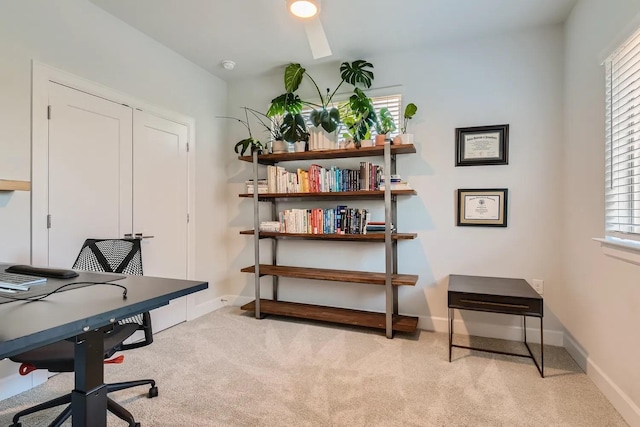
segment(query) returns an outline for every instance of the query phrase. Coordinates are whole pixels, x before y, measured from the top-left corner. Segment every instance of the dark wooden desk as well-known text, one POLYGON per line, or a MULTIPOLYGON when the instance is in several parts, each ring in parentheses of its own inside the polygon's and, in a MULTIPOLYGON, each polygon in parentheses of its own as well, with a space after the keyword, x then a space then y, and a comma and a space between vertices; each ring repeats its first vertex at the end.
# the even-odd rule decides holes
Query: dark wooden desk
MULTIPOLYGON (((87 286, 54 294, 41 301, 33 302, 14 301, 0 305, 0 359, 65 339, 74 337, 77 344, 75 352, 75 386, 72 399, 72 427, 106 427, 107 411, 107 397, 104 379, 102 344, 103 331, 118 320, 166 305, 169 301, 207 288, 208 282, 169 279, 144 276, 128 276, 113 282, 127 287, 127 298, 123 300, 123 290, 119 287, 104 285, 87 286)), ((48 279, 48 286, 58 286, 78 279, 64 280, 48 279)), ((0 304, 8 300, 0 297, 0 304)))
POLYGON ((451 363, 452 347, 463 348, 507 355, 531 358, 543 378, 544 376, 543 325, 543 298, 523 279, 503 278, 459 275, 450 275, 448 289, 449 345, 449 361, 451 363), (524 343, 529 354, 525 355, 459 345, 453 344, 454 316, 454 309, 490 312, 523 316, 524 343), (540 318, 541 353, 540 364, 535 359, 528 344, 526 334, 526 320, 528 316, 540 318))

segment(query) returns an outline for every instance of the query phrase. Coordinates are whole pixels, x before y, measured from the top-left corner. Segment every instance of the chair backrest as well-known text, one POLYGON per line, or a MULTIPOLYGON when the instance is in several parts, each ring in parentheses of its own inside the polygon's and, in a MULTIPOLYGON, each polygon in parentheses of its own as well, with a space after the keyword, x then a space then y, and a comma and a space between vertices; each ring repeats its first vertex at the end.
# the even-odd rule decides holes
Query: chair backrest
MULTIPOLYGON (((86 239, 74 264, 73 269, 98 272, 107 272, 134 275, 143 275, 141 248, 140 239, 86 239)), ((136 323, 140 325, 138 329, 144 331, 145 338, 143 341, 129 344, 122 344, 120 349, 125 350, 150 345, 153 341, 150 313, 146 312, 129 318, 119 320, 119 324, 136 323)))
POLYGON ((82 248, 73 266, 74 269, 90 271, 121 273, 135 275, 143 275, 140 239, 87 239, 84 243, 82 248))

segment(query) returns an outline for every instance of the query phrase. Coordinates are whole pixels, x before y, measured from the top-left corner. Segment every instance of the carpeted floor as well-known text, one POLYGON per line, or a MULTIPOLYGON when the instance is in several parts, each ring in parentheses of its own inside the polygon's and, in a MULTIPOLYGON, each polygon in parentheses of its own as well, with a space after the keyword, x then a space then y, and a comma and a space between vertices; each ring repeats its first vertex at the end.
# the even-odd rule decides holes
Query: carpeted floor
MULTIPOLYGON (((227 307, 188 323, 182 324, 157 334, 153 346, 126 352, 124 365, 105 365, 105 378, 109 382, 150 377, 158 381, 159 397, 146 399, 147 387, 122 391, 110 395, 132 412, 143 427, 160 426, 563 426, 625 426, 623 419, 562 348, 545 346, 546 379, 541 379, 531 360, 454 348, 453 363, 448 363, 447 334, 422 331, 414 335, 397 334, 391 341, 381 333, 354 328, 276 318, 258 320, 234 307, 227 307)), ((9 425, 13 414, 19 410, 67 392, 73 387, 71 374, 59 374, 37 388, 0 402, 0 426, 9 425)), ((59 411, 51 410, 23 418, 23 426, 46 426, 59 411)), ((523 344, 472 337, 474 345, 523 350, 523 344)), ((127 425, 110 414, 109 427, 127 425)), ((457 343, 468 342, 468 337, 456 336, 457 343)))

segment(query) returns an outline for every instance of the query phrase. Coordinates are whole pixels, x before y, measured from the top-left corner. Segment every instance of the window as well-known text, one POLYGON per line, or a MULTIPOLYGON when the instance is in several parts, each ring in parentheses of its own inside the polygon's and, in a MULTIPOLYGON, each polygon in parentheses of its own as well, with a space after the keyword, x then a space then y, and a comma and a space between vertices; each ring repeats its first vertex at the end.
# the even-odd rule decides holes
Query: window
POLYGON ((629 239, 640 240, 640 31, 638 31, 605 61, 606 73, 606 114, 605 217, 605 229, 607 236, 629 239))

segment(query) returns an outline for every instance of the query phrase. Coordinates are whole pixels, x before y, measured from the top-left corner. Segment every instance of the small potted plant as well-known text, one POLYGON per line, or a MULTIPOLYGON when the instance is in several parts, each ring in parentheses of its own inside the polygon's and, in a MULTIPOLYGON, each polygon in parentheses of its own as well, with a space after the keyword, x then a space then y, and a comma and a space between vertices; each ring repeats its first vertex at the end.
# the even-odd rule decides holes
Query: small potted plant
POLYGON ((414 134, 408 134, 407 131, 408 121, 413 118, 417 111, 417 106, 413 103, 409 103, 405 108, 403 116, 403 123, 401 127, 401 135, 396 136, 394 139, 394 144, 413 144, 414 138, 414 134))
POLYGON ((293 144, 295 152, 301 152, 305 151, 307 141, 309 137, 304 118, 301 114, 286 113, 283 118, 280 130, 285 141, 293 144))
POLYGON ((361 148, 361 142, 370 138, 370 129, 376 122, 376 114, 371 99, 365 95, 363 91, 356 87, 354 93, 348 101, 339 106, 340 114, 342 118, 342 123, 345 128, 345 133, 342 135, 348 140, 352 140, 356 148, 361 148))
POLYGON ((376 129, 377 133, 376 138, 376 145, 379 146, 383 145, 388 138, 388 134, 396 129, 393 117, 387 107, 383 107, 379 111, 376 124, 376 129))
POLYGON ((234 151, 242 156, 249 148, 252 155, 255 150, 260 154, 266 147, 258 140, 254 138, 251 131, 249 119, 248 114, 248 109, 244 106, 245 114, 245 121, 234 117, 218 116, 218 118, 222 118, 234 120, 243 124, 246 128, 249 134, 249 137, 241 140, 236 143, 234 147, 234 151))

